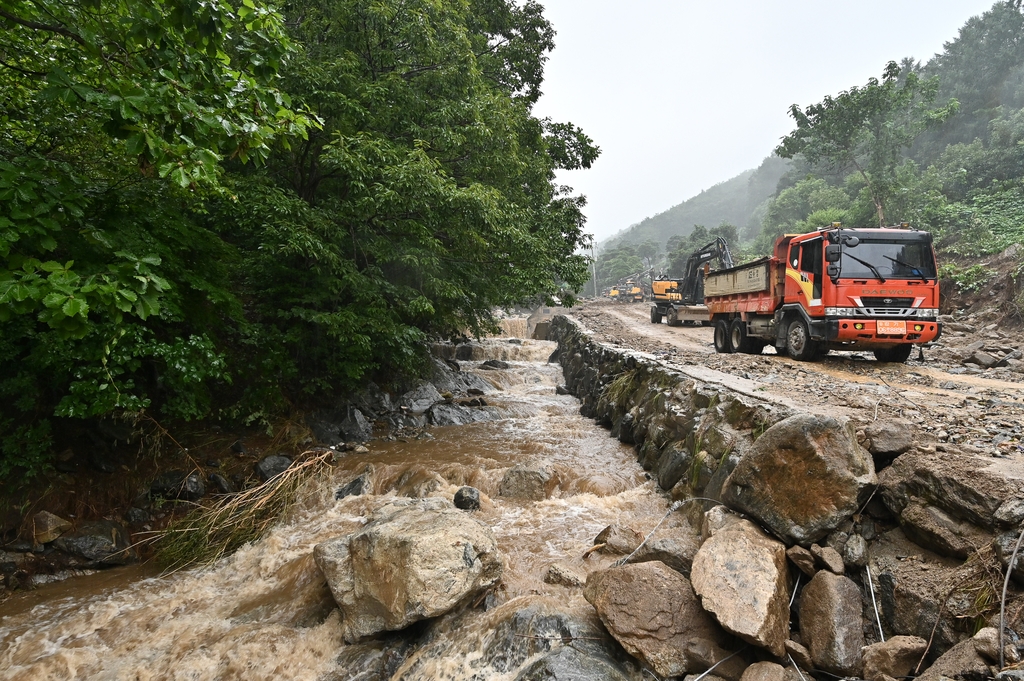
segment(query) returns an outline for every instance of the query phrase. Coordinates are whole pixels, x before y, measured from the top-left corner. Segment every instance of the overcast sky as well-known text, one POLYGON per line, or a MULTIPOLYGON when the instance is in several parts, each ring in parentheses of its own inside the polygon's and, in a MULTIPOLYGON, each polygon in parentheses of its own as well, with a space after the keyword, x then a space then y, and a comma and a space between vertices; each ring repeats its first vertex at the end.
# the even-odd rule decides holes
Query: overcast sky
POLYGON ((603 151, 591 170, 562 173, 559 180, 588 197, 588 228, 600 241, 648 216, 655 215, 761 162, 793 127, 786 111, 793 102, 804 106, 880 75, 886 62, 909 56, 925 62, 956 36, 967 19, 989 9, 995 0, 617 0, 540 0, 557 33, 556 46, 547 65, 542 95, 535 114, 580 125, 603 151))

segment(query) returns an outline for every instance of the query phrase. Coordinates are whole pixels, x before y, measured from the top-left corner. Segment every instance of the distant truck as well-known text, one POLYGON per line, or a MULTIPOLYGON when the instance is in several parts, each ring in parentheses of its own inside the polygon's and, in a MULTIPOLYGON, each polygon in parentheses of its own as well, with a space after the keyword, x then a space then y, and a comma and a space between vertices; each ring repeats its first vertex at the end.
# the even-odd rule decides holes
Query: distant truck
POLYGON ((734 264, 726 241, 719 236, 713 241, 692 253, 687 260, 683 276, 679 278, 658 277, 652 281, 652 303, 650 322, 659 325, 664 318, 670 326, 698 323, 708 323, 710 319, 708 309, 704 304, 704 290, 705 268, 709 267, 710 262, 717 258, 724 268, 731 268, 734 264))
POLYGON ((775 243, 773 255, 740 266, 709 273, 704 282, 704 296, 714 328, 714 346, 718 353, 760 353, 768 344, 798 360, 813 361, 832 349, 871 351, 879 362, 906 362, 914 345, 936 341, 942 332, 938 321, 939 291, 931 234, 904 226, 897 228, 844 229, 837 222, 828 228, 806 234, 781 236, 775 243))

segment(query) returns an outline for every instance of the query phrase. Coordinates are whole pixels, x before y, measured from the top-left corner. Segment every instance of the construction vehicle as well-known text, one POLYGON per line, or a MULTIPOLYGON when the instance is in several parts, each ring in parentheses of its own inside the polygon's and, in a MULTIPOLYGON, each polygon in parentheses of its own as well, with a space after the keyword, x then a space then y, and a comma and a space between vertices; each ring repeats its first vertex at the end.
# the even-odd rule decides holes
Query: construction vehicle
POLYGON ((621 289, 623 297, 619 300, 622 302, 644 302, 645 298, 644 292, 637 279, 629 278, 621 289))
POLYGON ((664 318, 671 327, 684 324, 707 323, 710 319, 708 310, 704 303, 704 279, 712 261, 718 259, 723 268, 732 268, 734 263, 726 241, 721 236, 694 252, 688 257, 682 278, 659 277, 652 282, 652 294, 651 323, 659 324, 664 318))
POLYGON ((845 229, 837 222, 829 227, 800 235, 784 235, 776 241, 772 255, 753 262, 708 274, 704 282, 704 299, 714 326, 714 346, 718 353, 737 352, 759 354, 768 344, 800 361, 812 361, 832 350, 870 350, 879 362, 905 362, 914 346, 935 341, 942 333, 938 320, 939 290, 931 233, 910 229, 908 224, 890 228, 845 229))

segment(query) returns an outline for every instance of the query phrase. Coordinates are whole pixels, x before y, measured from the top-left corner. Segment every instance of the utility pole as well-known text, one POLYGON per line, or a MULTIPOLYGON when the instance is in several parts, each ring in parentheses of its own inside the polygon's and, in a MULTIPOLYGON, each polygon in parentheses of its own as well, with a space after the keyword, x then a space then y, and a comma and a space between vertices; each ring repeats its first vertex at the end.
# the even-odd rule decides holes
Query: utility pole
POLYGON ((592 260, 593 275, 594 287, 594 299, 598 298, 598 285, 596 265, 596 258, 594 254, 594 250, 593 245, 591 246, 592 260))

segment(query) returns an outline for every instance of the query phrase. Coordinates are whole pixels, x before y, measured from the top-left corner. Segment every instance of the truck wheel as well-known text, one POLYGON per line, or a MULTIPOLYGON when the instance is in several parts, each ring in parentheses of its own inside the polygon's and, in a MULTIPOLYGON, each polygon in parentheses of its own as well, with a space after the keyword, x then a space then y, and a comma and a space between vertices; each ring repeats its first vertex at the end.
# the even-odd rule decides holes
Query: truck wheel
POLYGON ((750 340, 747 335, 746 328, 746 323, 738 318, 732 321, 729 330, 729 342, 734 351, 746 354, 749 354, 751 350, 750 340))
POLYGON ((807 324, 803 319, 798 319, 791 322, 788 328, 787 335, 787 347, 789 356, 799 361, 813 361, 816 357, 818 353, 818 343, 811 338, 807 324))
POLYGON ((717 353, 732 353, 734 350, 730 343, 729 325, 727 320, 719 320, 715 323, 714 334, 714 346, 717 353))
POLYGON ((913 345, 908 343, 885 349, 876 349, 873 352, 877 361, 882 362, 904 363, 909 357, 912 351, 913 345))
POLYGON ((650 320, 652 324, 660 324, 662 320, 662 315, 658 310, 657 306, 652 306, 650 316, 650 320))

